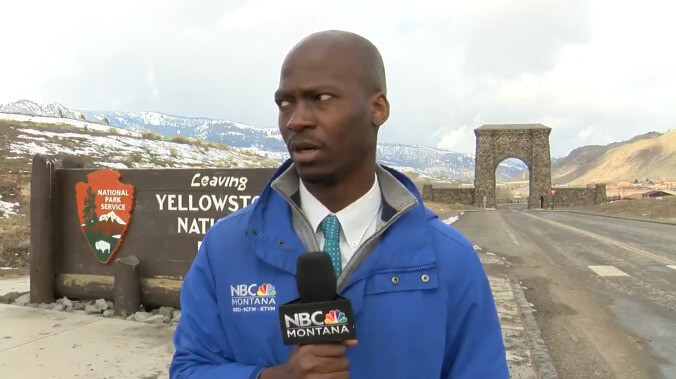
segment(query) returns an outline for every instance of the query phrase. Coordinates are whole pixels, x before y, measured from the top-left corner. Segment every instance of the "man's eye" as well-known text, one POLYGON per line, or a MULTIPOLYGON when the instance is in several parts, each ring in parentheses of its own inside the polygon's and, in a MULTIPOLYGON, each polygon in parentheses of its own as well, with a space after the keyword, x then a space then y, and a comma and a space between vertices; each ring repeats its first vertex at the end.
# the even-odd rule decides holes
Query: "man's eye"
POLYGON ((290 102, 286 100, 280 100, 282 101, 278 101, 280 102, 278 103, 280 107, 285 107, 291 104, 290 103, 290 102))
POLYGON ((328 94, 320 94, 322 95, 318 95, 318 99, 321 101, 327 100, 331 98, 332 96, 328 94))

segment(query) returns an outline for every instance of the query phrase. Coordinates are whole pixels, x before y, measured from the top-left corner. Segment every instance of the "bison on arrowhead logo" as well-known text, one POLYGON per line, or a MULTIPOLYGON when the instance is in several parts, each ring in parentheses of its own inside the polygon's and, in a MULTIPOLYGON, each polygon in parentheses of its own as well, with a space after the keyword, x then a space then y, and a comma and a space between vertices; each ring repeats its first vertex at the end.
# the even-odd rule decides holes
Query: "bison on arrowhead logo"
POLYGON ((77 208, 81 229, 88 244, 96 259, 103 264, 109 263, 120 247, 130 221, 134 200, 134 186, 120 183, 120 172, 106 169, 93 172, 87 175, 87 183, 81 182, 77 183, 75 187, 77 208))

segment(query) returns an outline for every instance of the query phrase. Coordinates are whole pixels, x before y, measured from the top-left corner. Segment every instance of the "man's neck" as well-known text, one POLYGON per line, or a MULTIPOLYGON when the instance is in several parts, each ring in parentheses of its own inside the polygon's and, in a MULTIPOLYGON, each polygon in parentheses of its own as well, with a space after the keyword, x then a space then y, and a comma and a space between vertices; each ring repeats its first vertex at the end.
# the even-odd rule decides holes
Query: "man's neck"
POLYGON ((360 198, 372 188, 375 180, 375 165, 369 170, 362 170, 346 180, 336 184, 328 186, 322 184, 303 182, 308 191, 328 209, 333 213, 337 213, 360 198))

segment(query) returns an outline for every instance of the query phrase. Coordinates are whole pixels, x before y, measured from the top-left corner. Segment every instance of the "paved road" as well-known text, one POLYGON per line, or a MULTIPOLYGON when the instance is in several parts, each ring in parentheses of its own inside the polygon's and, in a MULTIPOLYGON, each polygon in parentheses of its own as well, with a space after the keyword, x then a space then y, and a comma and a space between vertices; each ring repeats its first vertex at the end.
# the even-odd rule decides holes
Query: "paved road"
POLYGON ((11 305, 0 304, 0 379, 59 378, 168 378, 168 367, 174 350, 172 342, 174 327, 167 325, 153 325, 131 321, 11 305))
POLYGON ((466 212, 454 225, 468 236, 474 243, 503 257, 509 262, 509 271, 523 283, 526 297, 536 310, 534 315, 559 376, 563 378, 676 378, 676 226, 561 212, 499 209, 494 211, 466 212))

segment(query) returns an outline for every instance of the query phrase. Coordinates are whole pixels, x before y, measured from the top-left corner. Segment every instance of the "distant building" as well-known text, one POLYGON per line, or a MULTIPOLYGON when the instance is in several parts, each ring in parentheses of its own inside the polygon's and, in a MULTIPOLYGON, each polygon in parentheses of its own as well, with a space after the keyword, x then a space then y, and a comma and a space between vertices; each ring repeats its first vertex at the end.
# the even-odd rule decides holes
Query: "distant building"
POLYGON ((641 193, 632 193, 632 194, 624 196, 622 196, 622 199, 627 200, 634 200, 641 199, 643 194, 641 193))
POLYGON ((674 191, 656 190, 651 190, 653 191, 648 191, 642 194, 642 198, 651 198, 669 196, 673 196, 676 194, 674 191))
POLYGON ((633 199, 641 199, 643 194, 654 189, 649 187, 637 186, 627 187, 617 188, 607 193, 615 198, 632 200, 633 199))

